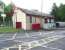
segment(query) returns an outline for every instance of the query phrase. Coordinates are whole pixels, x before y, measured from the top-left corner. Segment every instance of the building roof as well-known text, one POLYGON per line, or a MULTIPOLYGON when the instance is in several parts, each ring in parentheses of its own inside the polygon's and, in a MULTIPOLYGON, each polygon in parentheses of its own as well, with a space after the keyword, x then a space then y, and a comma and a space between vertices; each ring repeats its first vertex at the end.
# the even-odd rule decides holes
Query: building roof
POLYGON ((19 9, 28 15, 33 15, 45 17, 55 17, 52 15, 48 14, 39 12, 38 10, 31 10, 19 8, 16 9, 19 9))
POLYGON ((52 15, 44 13, 42 13, 36 10, 32 10, 22 9, 24 13, 25 11, 26 14, 33 15, 41 16, 46 17, 44 16, 50 17, 54 17, 52 15))

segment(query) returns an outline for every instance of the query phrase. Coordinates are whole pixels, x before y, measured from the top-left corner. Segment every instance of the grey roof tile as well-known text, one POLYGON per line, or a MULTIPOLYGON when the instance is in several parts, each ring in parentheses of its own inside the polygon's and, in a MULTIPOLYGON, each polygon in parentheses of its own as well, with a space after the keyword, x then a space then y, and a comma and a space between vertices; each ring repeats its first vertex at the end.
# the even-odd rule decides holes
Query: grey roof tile
POLYGON ((25 9, 21 8, 23 9, 19 8, 20 10, 29 15, 33 15, 45 17, 54 17, 54 16, 49 14, 43 13, 40 12, 36 10, 31 10, 25 9))

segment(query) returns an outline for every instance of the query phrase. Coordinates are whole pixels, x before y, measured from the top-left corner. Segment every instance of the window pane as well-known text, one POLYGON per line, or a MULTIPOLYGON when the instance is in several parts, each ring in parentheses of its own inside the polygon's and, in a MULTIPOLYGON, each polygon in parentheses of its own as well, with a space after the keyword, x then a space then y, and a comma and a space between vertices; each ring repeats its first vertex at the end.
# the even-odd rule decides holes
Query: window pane
POLYGON ((35 23, 35 17, 32 17, 32 23, 35 23))
POLYGON ((45 23, 48 23, 47 18, 45 18, 45 23))
POLYGON ((32 16, 30 16, 30 23, 32 23, 32 16))
POLYGON ((54 22, 54 19, 51 19, 51 22, 54 22))

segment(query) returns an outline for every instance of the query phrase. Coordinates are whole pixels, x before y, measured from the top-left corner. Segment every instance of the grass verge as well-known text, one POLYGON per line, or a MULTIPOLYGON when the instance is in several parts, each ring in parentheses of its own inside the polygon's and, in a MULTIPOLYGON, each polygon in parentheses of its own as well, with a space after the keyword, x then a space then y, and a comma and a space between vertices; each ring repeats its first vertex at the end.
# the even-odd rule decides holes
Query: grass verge
POLYGON ((9 27, 0 27, 0 33, 5 32, 3 33, 10 32, 18 32, 20 30, 15 28, 9 27))

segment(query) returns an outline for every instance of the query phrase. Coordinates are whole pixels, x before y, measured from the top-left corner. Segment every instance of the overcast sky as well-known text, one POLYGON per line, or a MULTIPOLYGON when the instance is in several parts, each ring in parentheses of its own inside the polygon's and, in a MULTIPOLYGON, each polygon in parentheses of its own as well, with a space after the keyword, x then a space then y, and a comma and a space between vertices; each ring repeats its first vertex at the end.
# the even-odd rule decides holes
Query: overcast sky
MULTIPOLYGON (((17 6, 22 8, 29 9, 33 9, 41 11, 41 2, 42 0, 12 0, 13 3, 17 6)), ((56 3, 59 7, 60 3, 61 3, 65 4, 65 0, 43 0, 43 8, 43 12, 48 13, 51 11, 53 3, 56 3)), ((12 1, 11 0, 2 0, 7 4, 8 4, 12 1)))

